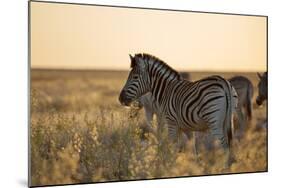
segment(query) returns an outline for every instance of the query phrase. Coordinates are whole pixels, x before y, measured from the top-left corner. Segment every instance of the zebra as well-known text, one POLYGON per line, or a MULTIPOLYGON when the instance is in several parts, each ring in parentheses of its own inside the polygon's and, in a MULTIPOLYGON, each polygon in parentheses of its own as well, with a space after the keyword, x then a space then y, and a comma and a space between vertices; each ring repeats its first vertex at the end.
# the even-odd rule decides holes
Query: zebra
POLYGON ((259 78, 258 89, 258 95, 256 99, 256 101, 257 105, 261 106, 266 99, 267 101, 268 93, 268 79, 267 72, 264 72, 263 75, 262 75, 258 73, 257 74, 259 78))
POLYGON ((237 93, 238 97, 238 102, 236 110, 237 117, 238 123, 237 129, 239 130, 239 136, 243 136, 242 135, 244 132, 246 120, 251 120, 252 118, 252 101, 254 90, 252 82, 247 78, 243 76, 234 76, 228 80, 235 89, 237 93))
POLYGON ((119 98, 121 105, 128 106, 134 101, 138 99, 143 95, 150 92, 154 99, 161 115, 168 127, 168 137, 175 142, 181 139, 182 132, 187 133, 191 131, 203 131, 210 130, 212 135, 219 139, 226 155, 225 165, 228 167, 230 165, 232 157, 231 145, 232 139, 232 114, 235 109, 234 98, 232 94, 233 89, 228 81, 219 76, 211 76, 194 82, 190 82, 182 79, 179 73, 172 68, 162 60, 150 54, 141 53, 134 56, 134 57, 130 55, 131 63, 131 70, 124 86, 120 93, 119 98))

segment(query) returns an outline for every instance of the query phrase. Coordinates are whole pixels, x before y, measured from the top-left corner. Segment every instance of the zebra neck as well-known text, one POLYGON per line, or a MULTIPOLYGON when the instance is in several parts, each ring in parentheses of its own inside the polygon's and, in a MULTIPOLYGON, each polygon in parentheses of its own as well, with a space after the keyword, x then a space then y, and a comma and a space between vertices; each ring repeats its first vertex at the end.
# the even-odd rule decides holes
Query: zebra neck
POLYGON ((168 95, 167 88, 169 88, 171 84, 174 80, 180 80, 180 75, 166 64, 165 63, 158 60, 153 59, 149 59, 147 62, 148 66, 148 70, 150 79, 150 92, 151 92, 154 99, 161 106, 167 97, 166 95, 168 95))
POLYGON ((173 84, 173 82, 177 80, 177 75, 167 73, 167 74, 157 76, 157 75, 153 78, 151 84, 152 82, 151 92, 154 99, 157 103, 159 105, 163 107, 166 105, 165 100, 166 102, 168 97, 169 99, 169 91, 173 84))

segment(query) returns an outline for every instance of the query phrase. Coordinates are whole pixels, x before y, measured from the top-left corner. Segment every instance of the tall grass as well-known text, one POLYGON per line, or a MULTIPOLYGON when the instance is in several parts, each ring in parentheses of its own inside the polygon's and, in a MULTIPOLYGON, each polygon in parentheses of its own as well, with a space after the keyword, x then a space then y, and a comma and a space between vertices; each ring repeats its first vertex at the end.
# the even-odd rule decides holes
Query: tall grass
POLYGON ((225 170, 222 162, 223 152, 219 149, 207 150, 201 143, 199 153, 198 160, 194 157, 191 140, 187 144, 186 150, 179 152, 169 140, 165 131, 156 138, 152 135, 143 132, 141 128, 144 124, 143 113, 125 109, 119 105, 117 100, 119 91, 126 78, 126 73, 88 72, 84 73, 74 72, 64 72, 60 73, 47 71, 38 71, 32 70, 31 111, 31 185, 64 184, 86 182, 97 182, 121 180, 142 179, 226 173, 263 171, 267 170, 267 140, 266 129, 261 126, 266 118, 266 106, 259 108, 255 107, 253 121, 248 123, 248 131, 240 141, 235 140, 233 148, 236 161, 231 165, 230 169, 225 170))

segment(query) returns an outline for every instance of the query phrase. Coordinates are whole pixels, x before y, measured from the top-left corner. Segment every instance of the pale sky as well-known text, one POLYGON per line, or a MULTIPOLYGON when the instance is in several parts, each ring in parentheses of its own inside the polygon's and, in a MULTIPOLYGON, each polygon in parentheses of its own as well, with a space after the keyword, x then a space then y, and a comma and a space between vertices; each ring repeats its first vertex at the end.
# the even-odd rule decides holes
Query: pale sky
POLYGON ((143 53, 149 53, 158 57, 177 70, 198 71, 266 71, 266 17, 241 16, 187 12, 150 10, 106 7, 49 3, 31 2, 31 68, 57 68, 108 69, 129 70, 130 63, 128 54, 143 53))

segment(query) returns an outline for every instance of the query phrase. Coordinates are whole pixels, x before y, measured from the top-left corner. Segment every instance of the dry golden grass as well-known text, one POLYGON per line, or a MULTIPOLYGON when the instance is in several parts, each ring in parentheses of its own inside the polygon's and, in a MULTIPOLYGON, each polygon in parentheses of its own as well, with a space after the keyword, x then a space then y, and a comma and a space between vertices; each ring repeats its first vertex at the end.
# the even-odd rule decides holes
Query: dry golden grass
MULTIPOLYGON (((137 179, 145 179, 182 176, 263 171, 267 171, 267 131, 264 125, 266 118, 266 105, 260 107, 254 106, 253 120, 247 124, 247 131, 245 135, 240 141, 234 140, 233 152, 236 160, 227 171, 223 168, 222 151, 218 149, 212 150, 207 150, 201 145, 198 162, 194 156, 191 142, 187 142, 187 148, 184 152, 178 153, 175 148, 168 140, 165 132, 157 139, 147 134, 143 135, 140 127, 144 122, 142 111, 136 116, 132 116, 132 111, 121 106, 118 101, 118 95, 127 78, 127 72, 83 71, 67 71, 31 70, 31 185, 66 184, 85 182, 96 182, 137 179), (141 139, 145 135, 145 140, 141 139)), ((192 73, 190 77, 194 80, 213 74, 218 74, 227 78, 237 74, 223 73, 192 73)), ((253 83, 255 87, 255 97, 257 92, 257 77, 254 73, 240 74, 248 77, 253 83)))

